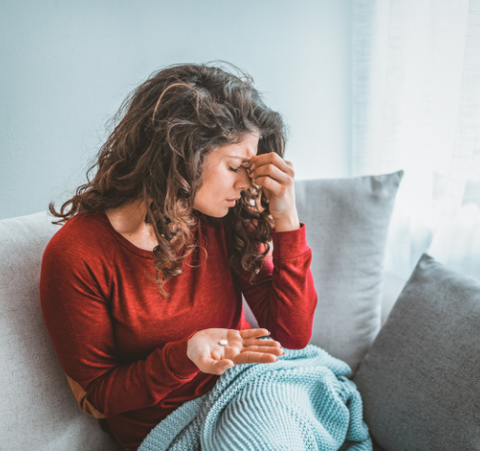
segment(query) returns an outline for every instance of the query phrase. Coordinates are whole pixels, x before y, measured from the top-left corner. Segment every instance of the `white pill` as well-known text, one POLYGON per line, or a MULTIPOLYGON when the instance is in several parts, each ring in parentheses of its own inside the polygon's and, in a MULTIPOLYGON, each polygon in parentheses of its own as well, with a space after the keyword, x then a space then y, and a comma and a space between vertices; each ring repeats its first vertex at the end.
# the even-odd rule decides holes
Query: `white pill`
POLYGON ((219 343, 222 345, 227 345, 228 343, 228 341, 226 340, 221 340, 219 343))

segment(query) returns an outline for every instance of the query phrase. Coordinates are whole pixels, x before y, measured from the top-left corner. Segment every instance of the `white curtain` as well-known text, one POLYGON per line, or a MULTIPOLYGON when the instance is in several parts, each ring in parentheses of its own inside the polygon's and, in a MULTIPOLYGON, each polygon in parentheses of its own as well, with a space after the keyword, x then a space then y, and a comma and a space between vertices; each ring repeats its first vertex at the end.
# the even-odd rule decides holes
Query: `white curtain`
POLYGON ((410 276, 422 253, 426 252, 449 268, 480 279, 480 0, 353 0, 353 59, 352 176, 387 173, 403 169, 405 174, 398 193, 389 232, 385 265, 385 272, 405 280, 410 276))

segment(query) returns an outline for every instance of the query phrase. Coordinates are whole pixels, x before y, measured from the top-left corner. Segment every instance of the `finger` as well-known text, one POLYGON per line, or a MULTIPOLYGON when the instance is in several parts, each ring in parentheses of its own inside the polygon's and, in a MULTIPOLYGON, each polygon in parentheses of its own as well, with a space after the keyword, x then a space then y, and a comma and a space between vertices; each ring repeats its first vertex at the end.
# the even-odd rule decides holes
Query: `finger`
POLYGON ((250 352, 265 354, 270 354, 278 356, 280 355, 284 355, 284 352, 281 346, 271 346, 253 345, 251 346, 245 347, 241 350, 240 354, 250 352))
POLYGON ((256 338, 250 338, 252 339, 243 340, 243 345, 244 347, 249 346, 254 346, 252 345, 258 346, 277 347, 281 347, 281 346, 280 342, 270 339, 262 340, 264 339, 256 338))
POLYGON ((257 337, 266 335, 270 335, 270 333, 267 329, 263 328, 257 328, 255 329, 249 329, 241 330, 239 331, 240 335, 243 339, 249 339, 257 337))
POLYGON ((256 168, 253 172, 252 171, 249 175, 253 183, 261 177, 269 177, 281 184, 290 184, 292 181, 292 177, 289 173, 284 172, 274 164, 266 164, 256 168))
POLYGON ((273 164, 286 173, 293 176, 293 164, 290 162, 287 163, 282 157, 275 152, 270 152, 270 153, 258 155, 254 157, 249 164, 248 169, 252 172, 257 168, 263 165, 268 164, 273 164))
POLYGON ((246 351, 239 354, 235 357, 235 364, 240 364, 263 363, 272 363, 278 361, 278 358, 273 354, 269 352, 263 353, 259 352, 246 351))
POLYGON ((258 187, 263 187, 269 190, 275 195, 280 197, 286 194, 287 188, 285 184, 280 183, 273 179, 267 176, 262 176, 255 179, 254 185, 258 187))
POLYGON ((242 163, 242 166, 248 168, 255 164, 256 164, 257 160, 260 155, 256 155, 252 157, 248 162, 242 163))

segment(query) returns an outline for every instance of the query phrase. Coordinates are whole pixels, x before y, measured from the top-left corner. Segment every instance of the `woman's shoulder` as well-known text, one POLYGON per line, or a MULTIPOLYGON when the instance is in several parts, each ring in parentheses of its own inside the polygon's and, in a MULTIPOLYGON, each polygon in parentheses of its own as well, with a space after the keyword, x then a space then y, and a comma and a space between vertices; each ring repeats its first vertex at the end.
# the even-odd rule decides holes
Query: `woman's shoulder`
POLYGON ((45 252, 47 254, 67 255, 72 253, 78 256, 87 254, 96 255, 102 249, 104 249, 106 240, 108 240, 108 230, 102 220, 101 212, 94 212, 78 213, 67 221, 53 236, 47 245, 45 252))
POLYGON ((112 253, 110 252, 112 239, 108 238, 108 231, 104 227, 97 214, 93 213, 79 213, 68 220, 55 234, 48 243, 44 251, 41 264, 41 283, 44 290, 49 290, 55 284, 66 285, 71 288, 83 290, 91 290, 95 285, 104 297, 108 296, 108 288, 112 272, 112 253))

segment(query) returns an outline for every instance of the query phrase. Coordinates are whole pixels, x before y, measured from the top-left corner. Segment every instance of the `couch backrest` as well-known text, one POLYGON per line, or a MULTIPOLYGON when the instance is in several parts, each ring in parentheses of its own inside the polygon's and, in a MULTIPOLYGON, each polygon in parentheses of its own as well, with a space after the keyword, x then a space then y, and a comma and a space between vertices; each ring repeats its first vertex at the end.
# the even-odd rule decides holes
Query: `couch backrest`
MULTIPOLYGON (((49 337, 41 311, 39 295, 39 281, 42 256, 45 248, 51 238, 60 227, 51 223, 53 217, 46 211, 39 213, 0 221, 0 356, 3 364, 0 368, 0 420, 2 435, 2 449, 25 451, 29 449, 56 451, 98 450, 109 451, 124 449, 101 430, 98 421, 82 412, 77 404, 49 337)), ((296 181, 297 203, 300 218, 307 226, 307 241, 313 252, 312 270, 319 298, 311 343, 322 347, 334 356, 344 360, 355 368, 374 339, 392 306, 394 301, 392 296, 383 299, 385 311, 380 319, 381 304, 380 289, 385 239, 394 199, 402 174, 401 173, 352 179, 296 181)), ((258 326, 245 301, 246 317, 253 328, 258 326)), ((400 290, 402 283, 394 291, 400 290)))
POLYGON ((98 421, 82 412, 77 405, 49 337, 41 311, 39 295, 39 282, 42 254, 49 240, 60 227, 51 223, 52 217, 45 212, 0 221, 0 362, 0 384, 1 394, 0 413, 1 449, 13 451, 37 450, 42 451, 71 451, 100 450, 104 451, 125 450, 115 442, 101 429, 98 421))

